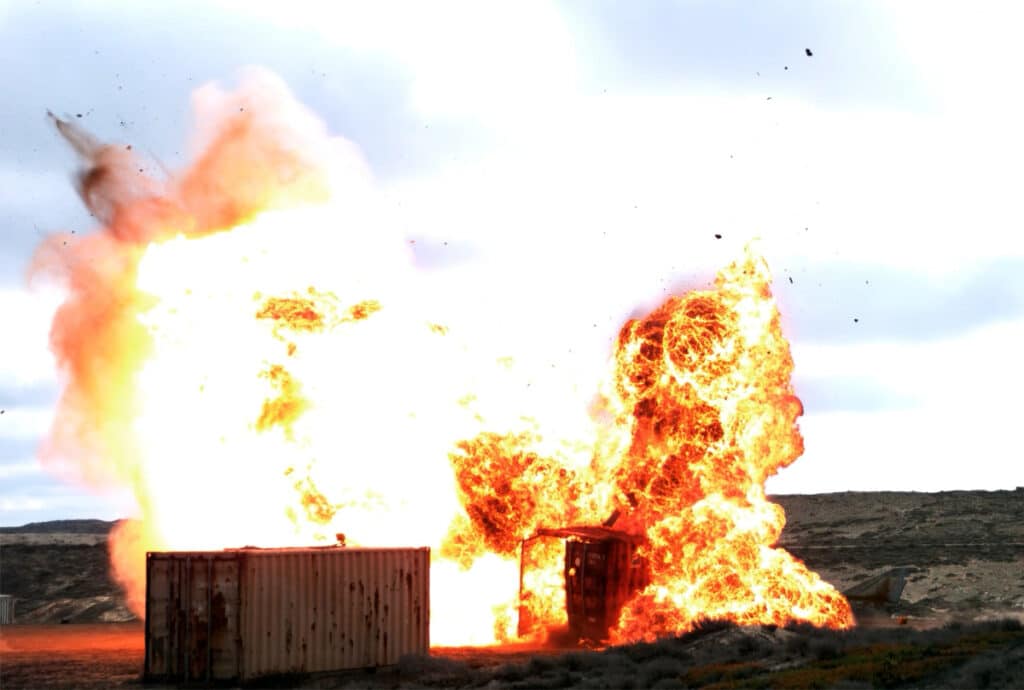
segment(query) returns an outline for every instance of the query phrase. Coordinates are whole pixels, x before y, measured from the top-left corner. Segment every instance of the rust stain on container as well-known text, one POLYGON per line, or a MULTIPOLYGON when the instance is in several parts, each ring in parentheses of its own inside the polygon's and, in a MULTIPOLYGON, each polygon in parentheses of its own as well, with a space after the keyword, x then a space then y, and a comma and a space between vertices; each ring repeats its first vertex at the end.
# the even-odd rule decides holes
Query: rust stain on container
POLYGON ((405 655, 429 653, 429 548, 370 549, 334 547, 287 549, 244 549, 209 552, 148 552, 144 678, 148 680, 183 681, 244 681, 266 675, 299 674, 392 665, 405 655))

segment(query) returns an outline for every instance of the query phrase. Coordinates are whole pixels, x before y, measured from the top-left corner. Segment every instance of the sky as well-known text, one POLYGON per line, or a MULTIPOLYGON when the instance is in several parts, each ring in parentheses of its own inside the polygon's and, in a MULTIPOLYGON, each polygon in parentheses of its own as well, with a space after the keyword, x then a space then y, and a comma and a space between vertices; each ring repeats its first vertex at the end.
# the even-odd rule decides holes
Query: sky
POLYGON ((42 470, 34 453, 51 420, 60 387, 46 339, 56 295, 27 286, 26 269, 35 247, 50 232, 95 230, 70 184, 75 158, 45 117, 47 109, 64 114, 105 140, 129 143, 160 165, 176 169, 189 162, 190 95, 207 82, 234 86, 245 66, 262 66, 278 74, 329 129, 358 146, 394 217, 415 245, 416 267, 435 281, 474 286, 464 297, 479 302, 482 315, 501 313, 495 328, 540 333, 551 358, 575 347, 594 360, 606 357, 622 320, 683 287, 703 284, 755 237, 775 276, 774 288, 795 361, 794 385, 804 404, 805 456, 768 482, 773 493, 891 490, 1011 489, 1024 483, 1024 460, 1018 435, 1024 337, 1024 129, 1024 99, 1018 85, 1024 50, 1016 35, 1024 8, 1016 2, 621 2, 131 3, 126 2, 0 2, 0 308, 5 316, 0 368, 0 525, 79 516, 113 519, 133 511, 127 494, 95 494, 42 470))

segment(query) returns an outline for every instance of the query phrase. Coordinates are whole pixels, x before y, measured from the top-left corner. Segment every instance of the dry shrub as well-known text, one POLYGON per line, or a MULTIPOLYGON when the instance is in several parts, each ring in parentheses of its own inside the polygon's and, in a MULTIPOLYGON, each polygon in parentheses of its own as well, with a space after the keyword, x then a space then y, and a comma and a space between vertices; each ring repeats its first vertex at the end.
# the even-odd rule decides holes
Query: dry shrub
POLYGON ((659 681, 667 679, 679 680, 686 671, 688 665, 678 658, 667 656, 659 656, 644 664, 638 669, 638 679, 640 687, 652 687, 659 681))

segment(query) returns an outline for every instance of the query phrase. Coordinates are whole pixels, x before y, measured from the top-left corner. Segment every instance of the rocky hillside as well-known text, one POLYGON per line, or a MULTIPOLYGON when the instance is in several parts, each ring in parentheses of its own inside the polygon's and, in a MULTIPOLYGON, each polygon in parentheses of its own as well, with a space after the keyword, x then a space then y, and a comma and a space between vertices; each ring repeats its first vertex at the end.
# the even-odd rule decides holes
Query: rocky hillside
POLYGON ((0 533, 0 592, 16 597, 16 621, 21 623, 98 622, 115 622, 131 620, 136 617, 125 607, 119 586, 110 575, 107 550, 107 537, 115 523, 98 520, 64 520, 1 528, 0 533))
POLYGON ((1024 618, 1024 486, 1014 491, 963 491, 932 493, 895 492, 853 493, 772 497, 785 508, 788 522, 779 543, 843 591, 868 578, 900 567, 908 574, 899 607, 892 607, 899 615, 942 621, 950 618, 967 619, 1006 614, 1024 618))
POLYGON ((71 534, 90 534, 107 535, 117 522, 94 519, 78 519, 74 520, 60 520, 41 522, 33 522, 14 527, 0 527, 0 534, 52 534, 56 533, 71 534))
MULTIPOLYGON (((858 612, 859 621, 867 622, 870 616, 898 617, 928 625, 949 621, 1008 616, 1024 619, 1024 490, 1017 491, 920 493, 903 492, 853 493, 771 497, 785 508, 788 522, 779 543, 843 591, 898 568, 906 577, 899 602, 858 612)), ((118 587, 109 574, 106 539, 114 523, 95 520, 71 520, 0 528, 0 592, 18 597, 16 615, 19 622, 91 622, 132 620, 118 587)))

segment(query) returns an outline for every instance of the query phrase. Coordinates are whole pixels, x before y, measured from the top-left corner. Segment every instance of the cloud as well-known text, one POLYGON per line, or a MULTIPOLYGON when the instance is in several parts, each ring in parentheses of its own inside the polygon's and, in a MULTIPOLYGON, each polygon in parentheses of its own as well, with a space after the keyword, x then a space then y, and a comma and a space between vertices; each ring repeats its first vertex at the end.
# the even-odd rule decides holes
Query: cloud
POLYGON ((35 209, 48 206, 62 197, 69 196, 65 193, 69 185, 70 176, 57 169, 46 171, 33 170, 23 165, 16 165, 10 161, 4 161, 0 166, 0 205, 6 208, 35 209))
MULTIPOLYGON (((15 439, 0 436, 0 480, 4 481, 5 493, 9 495, 32 487, 41 483, 52 483, 53 478, 46 475, 41 465, 34 457, 34 452, 38 439, 15 439)), ((0 421, 0 430, 2 430, 2 421, 0 421)))
POLYGON ((909 0, 901 3, 884 3, 882 15, 898 42, 904 46, 906 58, 911 61, 922 82, 927 85, 943 110, 981 117, 999 129, 1019 120, 1024 108, 1024 102, 1018 89, 1007 87, 1018 79, 1023 49, 1017 37, 1017 29, 1024 21, 1024 7, 1014 2, 991 2, 974 4, 945 1, 909 0), (950 50, 951 41, 955 42, 956 50, 950 50), (921 21, 926 14, 929 21, 921 21))
POLYGON ((776 290, 792 336, 803 342, 845 343, 883 341, 925 341, 951 337, 992 323, 1024 317, 1024 256, 985 260, 960 270, 939 273, 877 265, 833 262, 821 262, 790 269, 776 270, 776 290))
POLYGON ((57 507, 45 499, 34 496, 4 496, 0 501, 0 520, 4 521, 5 526, 17 526, 26 521, 24 517, 15 517, 57 507))
POLYGON ((101 495, 85 494, 81 489, 52 480, 44 484, 24 487, 16 480, 6 486, 4 495, 0 497, 0 526, 17 526, 30 522, 74 518, 91 518, 111 520, 130 516, 134 514, 132 498, 124 493, 101 495))
POLYGON ((34 249, 50 234, 58 231, 83 230, 93 224, 74 193, 70 180, 64 169, 56 169, 51 172, 39 172, 3 159, 0 154, 0 230, 3 234, 3 242, 0 246, 0 291, 24 286, 34 249))
POLYGON ((877 381, 899 394, 920 398, 938 406, 963 404, 968 401, 985 401, 985 405, 1008 406, 1015 389, 1024 386, 1024 373, 1016 364, 1020 342, 1024 342, 1024 318, 988 324, 957 336, 926 342, 880 342, 845 344, 810 344, 795 340, 792 345, 796 376, 800 379, 854 378, 864 381, 877 381))
POLYGON ((469 0, 450 0, 425 4, 410 2, 381 2, 357 5, 330 3, 304 5, 305 12, 273 2, 257 3, 222 0, 215 4, 232 17, 242 11, 265 26, 305 35, 367 55, 380 55, 399 64, 409 76, 408 100, 413 109, 426 118, 480 118, 513 122, 534 112, 538 101, 558 97, 559 92, 572 87, 575 77, 575 61, 572 44, 564 18, 552 4, 530 0, 513 4, 483 6, 469 0))
POLYGON ((21 386, 0 386, 0 406, 6 409, 22 407, 49 407, 55 403, 59 394, 59 389, 55 381, 47 380, 21 386))
POLYGON ((54 361, 48 346, 49 329, 53 314, 63 297, 61 292, 51 289, 41 289, 35 292, 14 288, 0 288, 0 312, 11 327, 5 330, 0 351, 0 391, 20 395, 16 391, 37 386, 53 385, 55 381, 54 361))
POLYGON ((51 406, 37 406, 35 407, 5 407, 3 415, 0 415, 0 443, 9 440, 39 439, 46 433, 53 419, 54 411, 51 406))
POLYGON ((880 110, 836 111, 796 100, 768 103, 750 96, 689 92, 626 92, 568 100, 544 122, 513 129, 503 144, 473 159, 455 161, 428 176, 388 184, 397 207, 421 233, 470 239, 520 261, 529 260, 540 243, 568 261, 584 253, 597 262, 610 253, 635 266, 631 273, 664 274, 687 267, 712 267, 757 235, 774 264, 831 262, 866 263, 924 271, 958 270, 965 262, 1024 255, 1024 239, 1013 224, 1021 212, 1015 205, 1009 159, 1024 150, 1007 142, 999 148, 985 146, 999 135, 962 131, 936 117, 880 110), (973 137, 978 147, 955 143, 958 135, 973 137), (714 247, 708 242, 716 232, 725 238, 714 247))
POLYGON ((412 251, 415 266, 422 269, 432 270, 448 268, 472 261, 478 254, 478 250, 469 242, 451 242, 444 240, 413 236, 409 241, 412 251))
POLYGON ((1024 371, 1018 366, 1020 342, 1024 342, 1024 318, 994 323, 953 337, 921 343, 897 342, 815 345, 793 342, 797 396, 807 395, 806 416, 799 421, 805 438, 805 456, 775 477, 769 487, 775 493, 794 493, 857 490, 912 490, 925 491, 1011 488, 1021 483, 1020 444, 1016 437, 1019 392, 1024 386, 1024 371), (879 405, 861 407, 859 398, 866 389, 870 395, 885 390, 879 405), (835 384, 828 392, 815 387, 835 384), (896 400, 907 404, 884 404, 896 400))
POLYGON ((0 479, 8 480, 20 477, 37 475, 42 473, 42 469, 37 461, 33 460, 28 460, 15 463, 6 463, 0 464, 0 479))
POLYGON ((886 386, 885 382, 867 378, 846 377, 840 376, 825 378, 805 378, 797 376, 794 380, 794 386, 804 406, 805 414, 811 415, 820 413, 840 411, 871 412, 883 412, 893 409, 915 407, 922 403, 921 399, 906 392, 898 391, 886 386))
POLYGON ((862 106, 866 103, 913 108, 923 96, 915 78, 915 66, 907 60, 907 51, 884 23, 879 7, 866 3, 831 5, 816 3, 753 3, 717 2, 655 3, 638 12, 634 6, 609 0, 561 4, 580 50, 585 80, 599 90, 663 84, 708 86, 721 90, 755 90, 765 95, 801 97, 832 106, 862 106), (872 51, 864 51, 862 42, 865 35, 872 35, 872 51), (804 48, 813 48, 813 57, 806 56, 804 48))
POLYGON ((33 456, 37 440, 29 437, 10 438, 3 435, 5 414, 0 420, 0 481, 4 488, 0 501, 0 526, 19 525, 28 522, 55 519, 91 517, 114 519, 135 514, 134 501, 127 491, 97 493, 46 471, 33 456))
POLYGON ((1020 474, 1006 470, 1019 464, 1019 452, 997 429, 1003 424, 1013 424, 1013 412, 969 398, 956 407, 935 406, 879 412, 838 412, 808 416, 800 421, 806 447, 805 456, 771 479, 768 488, 771 493, 814 493, 844 491, 929 491, 1006 489, 1020 483, 1020 474))

